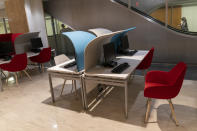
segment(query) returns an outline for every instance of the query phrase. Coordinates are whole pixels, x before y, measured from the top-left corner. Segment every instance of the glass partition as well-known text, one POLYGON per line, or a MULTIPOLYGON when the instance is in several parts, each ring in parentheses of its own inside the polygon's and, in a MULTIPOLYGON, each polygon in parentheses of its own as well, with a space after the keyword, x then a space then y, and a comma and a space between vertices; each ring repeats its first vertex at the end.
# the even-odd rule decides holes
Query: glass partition
POLYGON ((57 55, 62 54, 66 54, 68 56, 72 57, 74 54, 74 52, 70 46, 71 45, 67 39, 62 35, 62 32, 72 31, 72 29, 67 26, 67 25, 56 19, 47 14, 45 14, 45 19, 46 27, 48 38, 49 44, 52 48, 56 50, 56 53, 57 55))
POLYGON ((136 0, 114 0, 116 1, 136 11, 137 11, 143 15, 145 15, 150 18, 152 18, 161 24, 165 25, 166 23, 168 26, 168 28, 174 29, 174 30, 182 32, 195 33, 197 32, 197 16, 195 12, 197 12, 197 1, 195 0, 186 0, 188 1, 182 0, 136 0), (167 10, 166 8, 167 6, 167 10))
POLYGON ((10 27, 9 29, 8 19, 4 18, 0 18, 0 34, 3 34, 10 33, 10 27))

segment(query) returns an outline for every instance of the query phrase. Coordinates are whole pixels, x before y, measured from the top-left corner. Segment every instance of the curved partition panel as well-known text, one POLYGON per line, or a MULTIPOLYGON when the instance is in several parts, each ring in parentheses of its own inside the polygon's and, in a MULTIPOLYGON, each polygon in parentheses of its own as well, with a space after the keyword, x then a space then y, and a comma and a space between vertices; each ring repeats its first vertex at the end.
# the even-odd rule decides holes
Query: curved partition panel
POLYGON ((92 33, 98 37, 103 35, 106 34, 111 33, 113 32, 109 30, 104 28, 96 28, 94 29, 89 29, 88 31, 92 33))
POLYGON ((118 48, 121 44, 121 38, 120 40, 121 36, 123 36, 128 32, 132 30, 136 29, 136 27, 131 27, 133 28, 130 28, 126 30, 121 33, 117 34, 116 35, 112 37, 111 42, 114 42, 115 46, 115 49, 117 53, 118 48))
POLYGON ((96 38, 89 43, 85 49, 84 59, 85 63, 85 69, 84 67, 85 71, 86 71, 92 67, 96 66, 98 64, 102 63, 102 58, 103 54, 102 47, 103 45, 109 43, 107 42, 111 42, 113 37, 116 36, 120 36, 120 34, 124 34, 133 29, 131 27, 130 29, 124 30, 119 31, 106 34, 103 35, 96 38))
POLYGON ((34 38, 39 36, 39 32, 32 32, 28 33, 22 34, 15 38, 15 42, 14 45, 15 43, 15 48, 16 54, 21 54, 26 52, 30 52, 31 50, 31 41, 30 43, 31 38, 34 38))
POLYGON ((68 37, 72 42, 73 46, 75 50, 75 57, 77 65, 78 72, 79 71, 80 71, 84 69, 84 51, 89 42, 96 38, 97 37, 92 34, 87 32, 81 31, 72 31, 74 32, 69 32, 61 33, 64 35, 68 37))

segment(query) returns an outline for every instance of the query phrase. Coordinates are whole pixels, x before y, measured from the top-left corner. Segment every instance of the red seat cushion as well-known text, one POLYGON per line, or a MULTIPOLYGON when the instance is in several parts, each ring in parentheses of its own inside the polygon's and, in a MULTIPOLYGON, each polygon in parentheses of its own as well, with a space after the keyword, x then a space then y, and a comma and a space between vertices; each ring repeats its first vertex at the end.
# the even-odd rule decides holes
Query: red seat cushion
POLYGON ((2 64, 0 66, 1 69, 4 70, 8 71, 9 72, 16 72, 24 70, 27 66, 27 57, 26 53, 23 54, 15 55, 12 59, 10 63, 2 64))
POLYGON ((49 46, 48 48, 44 48, 40 53, 39 55, 32 57, 29 59, 33 62, 40 63, 45 63, 50 61, 51 57, 51 49, 49 46))

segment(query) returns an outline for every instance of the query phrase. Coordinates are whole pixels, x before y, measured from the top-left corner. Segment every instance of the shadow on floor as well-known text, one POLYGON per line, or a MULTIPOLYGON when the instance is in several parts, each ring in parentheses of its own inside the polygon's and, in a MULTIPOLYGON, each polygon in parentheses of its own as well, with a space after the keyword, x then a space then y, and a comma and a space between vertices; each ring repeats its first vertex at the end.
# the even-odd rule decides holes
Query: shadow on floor
POLYGON ((72 93, 71 92, 71 88, 72 90, 71 84, 66 84, 65 87, 64 91, 62 96, 60 96, 62 87, 62 85, 57 85, 59 86, 54 87, 55 101, 55 103, 52 103, 52 101, 51 97, 43 101, 42 103, 47 104, 49 105, 58 107, 71 110, 78 112, 82 112, 83 111, 81 99, 81 93, 80 89, 77 89, 77 96, 74 91, 74 89, 72 93))
POLYGON ((157 118, 158 124, 161 130, 164 131, 171 131, 175 130, 184 131, 196 131, 197 129, 197 108, 189 107, 190 106, 178 105, 174 105, 175 109, 175 113, 178 121, 179 122, 179 126, 177 127, 172 119, 171 120, 170 113, 171 115, 170 109, 168 104, 162 104, 164 105, 160 105, 157 110, 157 118))
MULTIPOLYGON (((92 110, 87 111, 87 113, 91 115, 93 117, 99 117, 112 120, 121 122, 138 126, 145 127, 146 127, 146 124, 144 124, 144 119, 146 108, 146 98, 144 98, 143 93, 143 91, 144 87, 142 83, 144 78, 142 77, 136 76, 131 82, 129 85, 128 110, 129 108, 128 116, 127 120, 125 117, 124 110, 124 88, 120 87, 116 87, 101 103, 92 110)), ((154 100, 152 103, 154 104, 154 100)))

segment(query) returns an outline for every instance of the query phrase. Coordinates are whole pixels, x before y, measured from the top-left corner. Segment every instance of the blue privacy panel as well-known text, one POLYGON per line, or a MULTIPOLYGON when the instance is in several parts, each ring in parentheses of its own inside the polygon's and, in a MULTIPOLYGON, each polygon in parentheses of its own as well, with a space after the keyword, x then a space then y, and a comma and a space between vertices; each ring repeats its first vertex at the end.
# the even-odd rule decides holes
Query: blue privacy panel
POLYGON ((87 32, 81 31, 74 31, 72 32, 67 32, 61 33, 64 35, 68 37, 72 42, 73 46, 75 50, 75 55, 77 66, 78 71, 80 71, 84 69, 84 52, 86 47, 92 40, 96 38, 97 37, 92 34, 87 32))
POLYGON ((126 30, 125 31, 115 35, 112 37, 111 42, 114 42, 115 46, 115 49, 117 53, 117 50, 121 43, 121 39, 120 41, 121 36, 123 36, 129 31, 136 29, 136 27, 131 27, 133 28, 130 28, 126 30))

